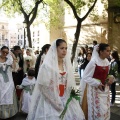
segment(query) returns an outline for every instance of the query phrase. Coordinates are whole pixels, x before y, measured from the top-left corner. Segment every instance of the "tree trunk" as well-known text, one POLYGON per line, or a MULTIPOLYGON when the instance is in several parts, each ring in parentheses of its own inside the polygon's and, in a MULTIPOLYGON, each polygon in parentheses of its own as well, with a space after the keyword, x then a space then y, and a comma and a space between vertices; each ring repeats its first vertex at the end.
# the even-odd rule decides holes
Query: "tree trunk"
POLYGON ((28 46, 32 48, 32 46, 31 35, 30 26, 27 25, 27 29, 26 27, 27 31, 27 33, 28 43, 29 45, 28 46))
POLYGON ((120 0, 108 0, 108 44, 110 45, 111 49, 111 50, 115 50, 118 51, 119 55, 120 53, 120 24, 119 17, 120 19, 119 15, 120 13, 120 9, 119 5, 118 7, 119 3, 120 0), (118 16, 117 22, 115 18, 117 17, 118 16))
POLYGON ((71 61, 73 64, 73 61, 75 57, 76 50, 79 38, 80 34, 81 26, 81 21, 78 21, 77 23, 75 35, 74 34, 75 38, 72 48, 72 54, 71 61))

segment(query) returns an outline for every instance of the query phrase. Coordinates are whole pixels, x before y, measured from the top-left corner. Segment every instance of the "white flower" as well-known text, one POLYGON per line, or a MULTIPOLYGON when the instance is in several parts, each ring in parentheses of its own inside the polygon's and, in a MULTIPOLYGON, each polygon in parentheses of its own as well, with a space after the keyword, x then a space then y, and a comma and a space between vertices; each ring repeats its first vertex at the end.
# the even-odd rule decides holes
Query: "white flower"
POLYGON ((80 93, 79 89, 75 86, 76 87, 71 87, 71 91, 74 91, 76 93, 74 94, 79 94, 80 93))
POLYGON ((32 59, 32 57, 30 56, 28 56, 26 57, 25 58, 26 61, 31 61, 32 59))

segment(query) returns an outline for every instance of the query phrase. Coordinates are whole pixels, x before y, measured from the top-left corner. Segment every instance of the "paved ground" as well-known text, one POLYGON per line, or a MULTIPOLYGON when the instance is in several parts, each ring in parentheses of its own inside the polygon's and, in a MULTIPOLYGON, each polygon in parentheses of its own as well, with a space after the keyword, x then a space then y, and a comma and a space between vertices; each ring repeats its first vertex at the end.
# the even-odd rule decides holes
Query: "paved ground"
MULTIPOLYGON (((120 106, 120 86, 118 83, 116 87, 116 91, 117 95, 116 93, 116 99, 115 106, 112 106, 111 109, 111 119, 109 120, 120 120, 120 107, 118 107, 118 104, 120 106)), ((6 119, 9 120, 26 120, 27 115, 22 113, 18 113, 16 116, 10 119, 6 119)), ((79 86, 79 80, 80 80, 78 75, 76 72, 75 75, 77 86, 79 86)), ((0 120, 1 120, 1 119, 0 118, 0 120)))
POLYGON ((111 109, 111 120, 120 120, 120 85, 117 84, 116 89, 116 97, 115 106, 112 106, 111 109), (118 106, 119 106, 119 107, 118 108, 118 106))

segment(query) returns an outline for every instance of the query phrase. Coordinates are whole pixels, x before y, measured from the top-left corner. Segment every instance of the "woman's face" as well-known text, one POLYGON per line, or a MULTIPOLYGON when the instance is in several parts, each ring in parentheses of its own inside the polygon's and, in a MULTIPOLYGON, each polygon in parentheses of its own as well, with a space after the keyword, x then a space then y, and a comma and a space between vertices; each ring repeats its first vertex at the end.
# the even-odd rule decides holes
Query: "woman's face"
POLYGON ((26 53, 29 57, 31 55, 29 50, 26 50, 26 53))
POLYGON ((88 54, 87 56, 87 60, 90 61, 91 59, 91 54, 88 54))
POLYGON ((67 44, 64 42, 62 42, 57 48, 58 59, 59 58, 64 58, 66 56, 67 50, 67 44))
POLYGON ((1 55, 2 57, 6 57, 9 53, 9 50, 8 49, 5 49, 1 50, 1 55))
POLYGON ((107 47, 106 48, 104 51, 100 51, 100 56, 103 58, 108 58, 110 55, 110 47, 109 46, 107 47))
POLYGON ((88 48, 88 53, 92 53, 92 50, 88 48))

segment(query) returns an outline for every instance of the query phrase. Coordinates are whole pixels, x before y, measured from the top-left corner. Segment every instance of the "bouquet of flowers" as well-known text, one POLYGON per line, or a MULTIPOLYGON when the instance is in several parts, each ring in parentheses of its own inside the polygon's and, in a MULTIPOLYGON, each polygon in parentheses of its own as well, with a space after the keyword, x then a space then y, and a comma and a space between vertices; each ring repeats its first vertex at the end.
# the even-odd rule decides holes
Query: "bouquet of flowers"
POLYGON ((32 59, 32 57, 30 56, 26 56, 28 57, 25 57, 26 64, 27 66, 26 71, 28 71, 30 67, 30 62, 32 59))
POLYGON ((76 99, 76 100, 80 101, 80 91, 77 89, 74 88, 74 86, 71 90, 70 96, 67 101, 65 107, 60 116, 60 119, 63 120, 65 114, 67 110, 68 106, 72 99, 76 99))
POLYGON ((25 56, 25 61, 29 62, 33 59, 32 58, 31 56, 27 56, 26 58, 25 56))

